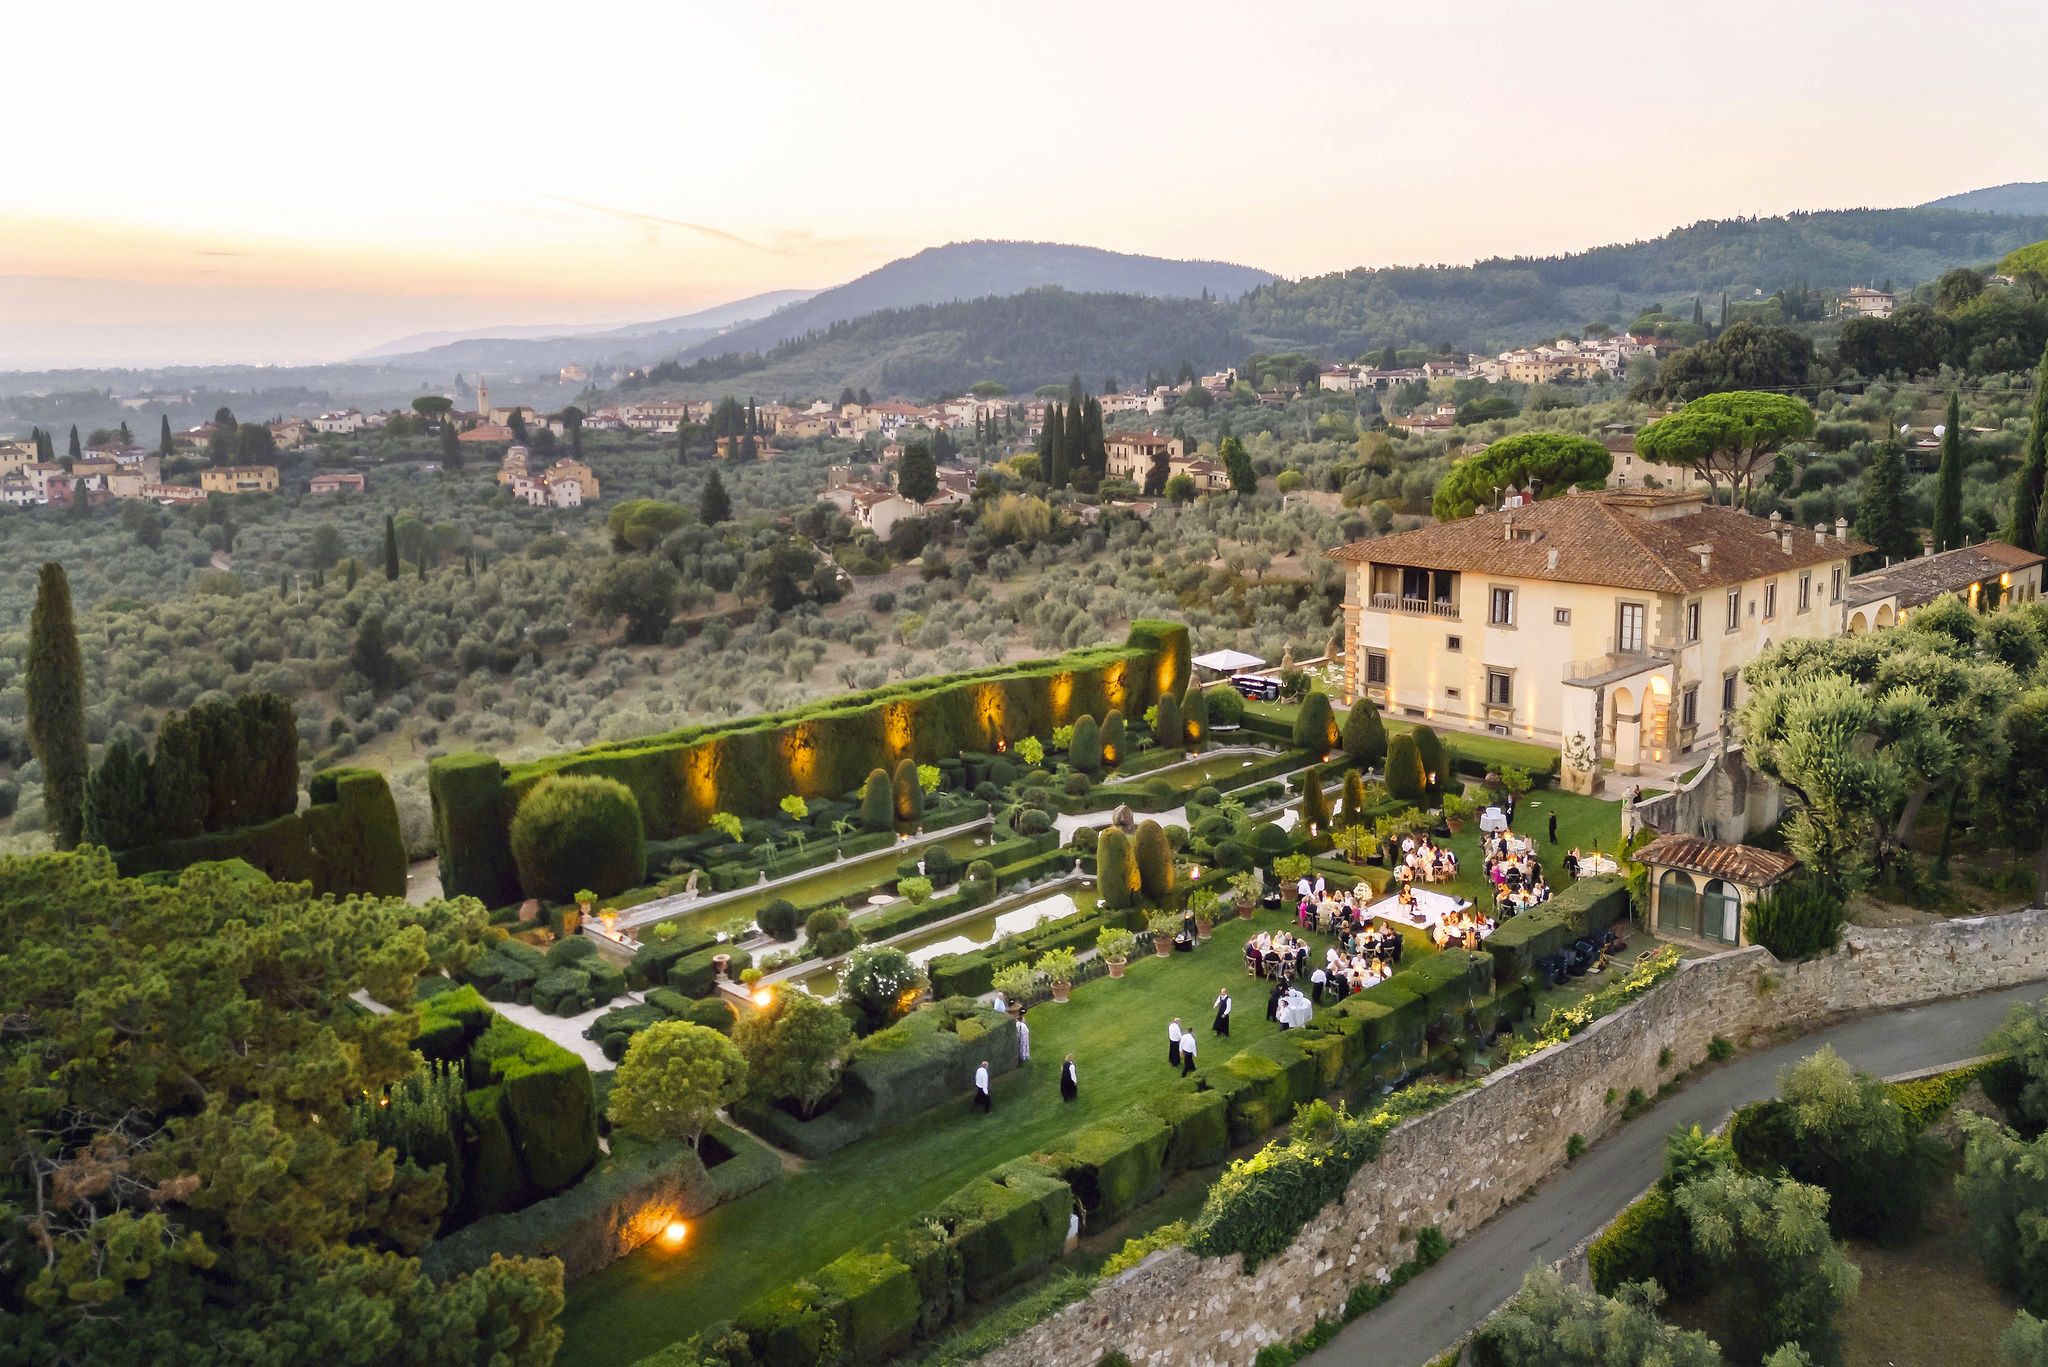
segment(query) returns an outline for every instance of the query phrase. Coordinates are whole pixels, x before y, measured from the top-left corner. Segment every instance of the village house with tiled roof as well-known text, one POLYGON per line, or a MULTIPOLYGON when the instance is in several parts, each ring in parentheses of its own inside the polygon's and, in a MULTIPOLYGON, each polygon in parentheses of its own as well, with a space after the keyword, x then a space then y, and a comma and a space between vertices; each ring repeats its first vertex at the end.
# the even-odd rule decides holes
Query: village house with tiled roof
POLYGON ((1558 744, 1564 752, 1564 780, 1577 791, 1592 791, 1605 765, 1630 775, 1709 744, 1741 701, 1740 669, 1771 644, 1792 637, 1824 637, 1842 633, 1849 559, 1869 548, 1849 538, 1846 522, 1807 529, 1708 503, 1701 494, 1639 490, 1575 491, 1541 502, 1514 494, 1504 508, 1331 550, 1345 572, 1345 702, 1369 696, 1389 715, 1558 744))
POLYGON ((1847 632, 1857 634, 1903 623, 1920 608, 1950 593, 1963 597, 1973 609, 1986 607, 1985 594, 1994 594, 1992 604, 2035 601, 2040 595, 2045 557, 1996 540, 1934 554, 1930 540, 1921 555, 1851 577, 1847 598, 1847 632))

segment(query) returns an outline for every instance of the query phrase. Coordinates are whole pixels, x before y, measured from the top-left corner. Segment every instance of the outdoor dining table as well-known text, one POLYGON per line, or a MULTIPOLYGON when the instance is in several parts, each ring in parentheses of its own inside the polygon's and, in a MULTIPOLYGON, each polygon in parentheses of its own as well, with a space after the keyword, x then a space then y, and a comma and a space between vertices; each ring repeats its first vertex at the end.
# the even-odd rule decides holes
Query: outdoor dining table
POLYGON ((1489 806, 1480 814, 1479 823, 1481 831, 1490 834, 1494 834, 1507 830, 1509 825, 1508 819, 1503 811, 1497 806, 1489 806))
POLYGON ((1308 998, 1297 992, 1291 991, 1282 998, 1277 1014, 1279 1021, 1289 1028, 1298 1028, 1307 1024, 1312 1017, 1312 1005, 1308 998))

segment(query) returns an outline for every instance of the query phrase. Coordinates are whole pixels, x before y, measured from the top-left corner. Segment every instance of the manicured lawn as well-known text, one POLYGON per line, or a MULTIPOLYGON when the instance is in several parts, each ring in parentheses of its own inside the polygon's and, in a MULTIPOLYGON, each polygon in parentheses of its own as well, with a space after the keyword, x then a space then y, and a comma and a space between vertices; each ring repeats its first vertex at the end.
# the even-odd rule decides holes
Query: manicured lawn
MULTIPOLYGON (((1458 755, 1485 762, 1492 768, 1517 767, 1537 774, 1547 772, 1560 753, 1556 747, 1491 735, 1472 734, 1445 728, 1437 728, 1437 733, 1458 755)), ((1292 725, 1298 704, 1246 702, 1246 714, 1273 718, 1292 725)), ((1390 737, 1414 728, 1418 722, 1383 715, 1383 723, 1390 737)), ((1341 721, 1345 709, 1333 699, 1332 704, 1341 721)))
POLYGON ((970 1179, 1004 1162, 1051 1146, 1067 1132, 1123 1109, 1143 1095, 1181 1084, 1165 1058, 1166 1025, 1174 1015, 1201 1030, 1202 1063, 1212 1065, 1279 1028, 1264 1019, 1265 992, 1244 974, 1240 949, 1255 930, 1291 924, 1291 918, 1265 911, 1254 921, 1221 921, 1212 942, 1191 954, 1135 959, 1123 980, 1100 979, 1077 987, 1069 1004, 1044 1004, 1029 1013, 1034 1059, 995 1082, 993 1115, 975 1113, 966 1095, 814 1163, 696 1221, 685 1250, 673 1254, 651 1246, 572 1287, 562 1321, 567 1335, 558 1361, 576 1365, 627 1363, 729 1315, 750 1298, 804 1274, 930 1209, 970 1179), (1227 1043, 1208 1033, 1211 1000, 1227 984, 1236 1000, 1233 1035, 1227 1043), (1060 1102, 1056 1076, 1064 1053, 1076 1056, 1082 1096, 1072 1106, 1060 1102))
MULTIPOLYGON (((1549 788, 1528 793, 1517 806, 1514 830, 1537 840, 1537 856, 1554 891, 1562 889, 1573 881, 1565 872, 1562 859, 1576 846, 1584 855, 1597 851, 1612 854, 1619 844, 1621 804, 1549 788), (1548 818, 1554 811, 1558 817, 1558 838, 1554 845, 1547 838, 1548 818)), ((1435 890, 1452 892, 1489 907, 1493 899, 1480 851, 1481 835, 1475 818, 1447 842, 1459 861, 1459 877, 1449 885, 1431 885, 1435 890)))

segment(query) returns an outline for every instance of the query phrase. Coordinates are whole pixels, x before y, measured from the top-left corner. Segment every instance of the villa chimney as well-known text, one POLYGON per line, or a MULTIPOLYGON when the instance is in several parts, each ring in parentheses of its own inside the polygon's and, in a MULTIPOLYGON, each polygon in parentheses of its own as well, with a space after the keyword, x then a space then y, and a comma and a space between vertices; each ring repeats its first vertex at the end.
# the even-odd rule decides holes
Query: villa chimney
POLYGON ((1816 522, 1813 527, 1816 546, 1825 546, 1827 539, 1827 531, 1825 522, 1816 522))
POLYGON ((1559 548, 1552 547, 1547 550, 1547 568, 1550 572, 1554 572, 1558 569, 1559 559, 1559 548))
POLYGON ((1692 548, 1698 555, 1700 568, 1703 573, 1711 571, 1711 558, 1712 548, 1710 543, 1704 543, 1692 548))
POLYGON ((1921 546, 1921 553, 1923 558, 1930 557, 1934 554, 1934 541, 1931 535, 1923 534, 1921 546))
POLYGON ((1504 541, 1514 541, 1514 523, 1512 517, 1503 517, 1503 529, 1504 541))
POLYGON ((1846 517, 1838 516, 1835 525, 1835 536, 1838 541, 1846 541, 1849 527, 1846 517))

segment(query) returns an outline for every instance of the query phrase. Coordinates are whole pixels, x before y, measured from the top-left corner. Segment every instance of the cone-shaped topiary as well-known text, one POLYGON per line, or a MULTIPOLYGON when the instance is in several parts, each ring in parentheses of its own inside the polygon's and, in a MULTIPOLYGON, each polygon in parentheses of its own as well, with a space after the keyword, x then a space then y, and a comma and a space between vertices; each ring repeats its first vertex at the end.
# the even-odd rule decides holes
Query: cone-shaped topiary
POLYGON ((875 768, 862 786, 859 811, 860 824, 868 831, 875 832, 892 830, 894 821, 894 802, 889 775, 882 768, 875 768))
POLYGON ((922 818, 924 805, 923 790, 918 777, 916 759, 907 756, 898 763, 894 772, 892 787, 894 815, 897 822, 906 825, 915 823, 922 818))
POLYGON ((1359 825, 1365 822, 1364 813, 1366 805, 1366 796, 1363 777, 1356 769, 1346 773, 1343 784, 1341 813, 1343 825, 1359 825))
POLYGON ((1123 831, 1112 826, 1101 831, 1098 837, 1096 857, 1099 895, 1105 908, 1118 910, 1130 907, 1138 887, 1138 871, 1134 860, 1131 840, 1123 831))
POLYGON ((1425 725, 1417 725, 1411 732, 1425 776, 1425 797, 1433 803, 1440 798, 1443 784, 1449 780, 1451 757, 1446 745, 1432 729, 1425 725))
POLYGON ((1184 742, 1183 720, 1177 698, 1171 694, 1162 694, 1156 705, 1154 735, 1155 742, 1163 749, 1179 748, 1184 742))
POLYGON ((1328 696, 1318 691, 1307 695, 1298 707, 1291 737, 1295 748, 1309 751, 1318 757, 1326 755, 1337 743, 1338 733, 1328 696))
POLYGON ((1121 709, 1112 709, 1106 713, 1102 722, 1100 734, 1103 767, 1113 767, 1126 755, 1126 736, 1127 726, 1125 717, 1121 709))
POLYGON ((1134 842, 1134 856, 1140 892, 1148 902, 1164 905, 1173 893, 1174 865, 1170 843, 1163 828, 1156 821, 1146 820, 1137 827, 1134 842))
POLYGON ((1198 687, 1190 687, 1185 696, 1182 706, 1183 727, 1187 745, 1190 750, 1201 750, 1206 743, 1209 730, 1209 710, 1206 691, 1198 687))
POLYGON ((1389 744, 1386 765, 1386 786, 1389 797, 1418 802, 1423 798, 1426 786, 1425 773, 1412 732, 1393 736, 1389 744))
POLYGON ((1320 765, 1306 770, 1300 775, 1303 791, 1300 813, 1303 824, 1314 834, 1327 834, 1331 826, 1331 816, 1327 797, 1323 789, 1323 773, 1320 765))
POLYGON ((1361 698, 1347 713, 1342 732, 1342 742, 1345 752, 1361 767, 1377 767, 1385 759, 1388 741, 1387 734, 1376 704, 1370 698, 1361 698))
POLYGON ((566 904, 580 888, 589 888, 602 898, 636 886, 645 877, 645 847, 639 807, 630 789, 615 780, 595 776, 559 775, 542 780, 524 797, 511 823, 510 842, 521 885, 527 896, 566 904))
POLYGON ((1093 775, 1099 773, 1103 764, 1103 743, 1100 727, 1093 717, 1085 715, 1076 720, 1069 750, 1069 759, 1074 768, 1083 773, 1093 775))

